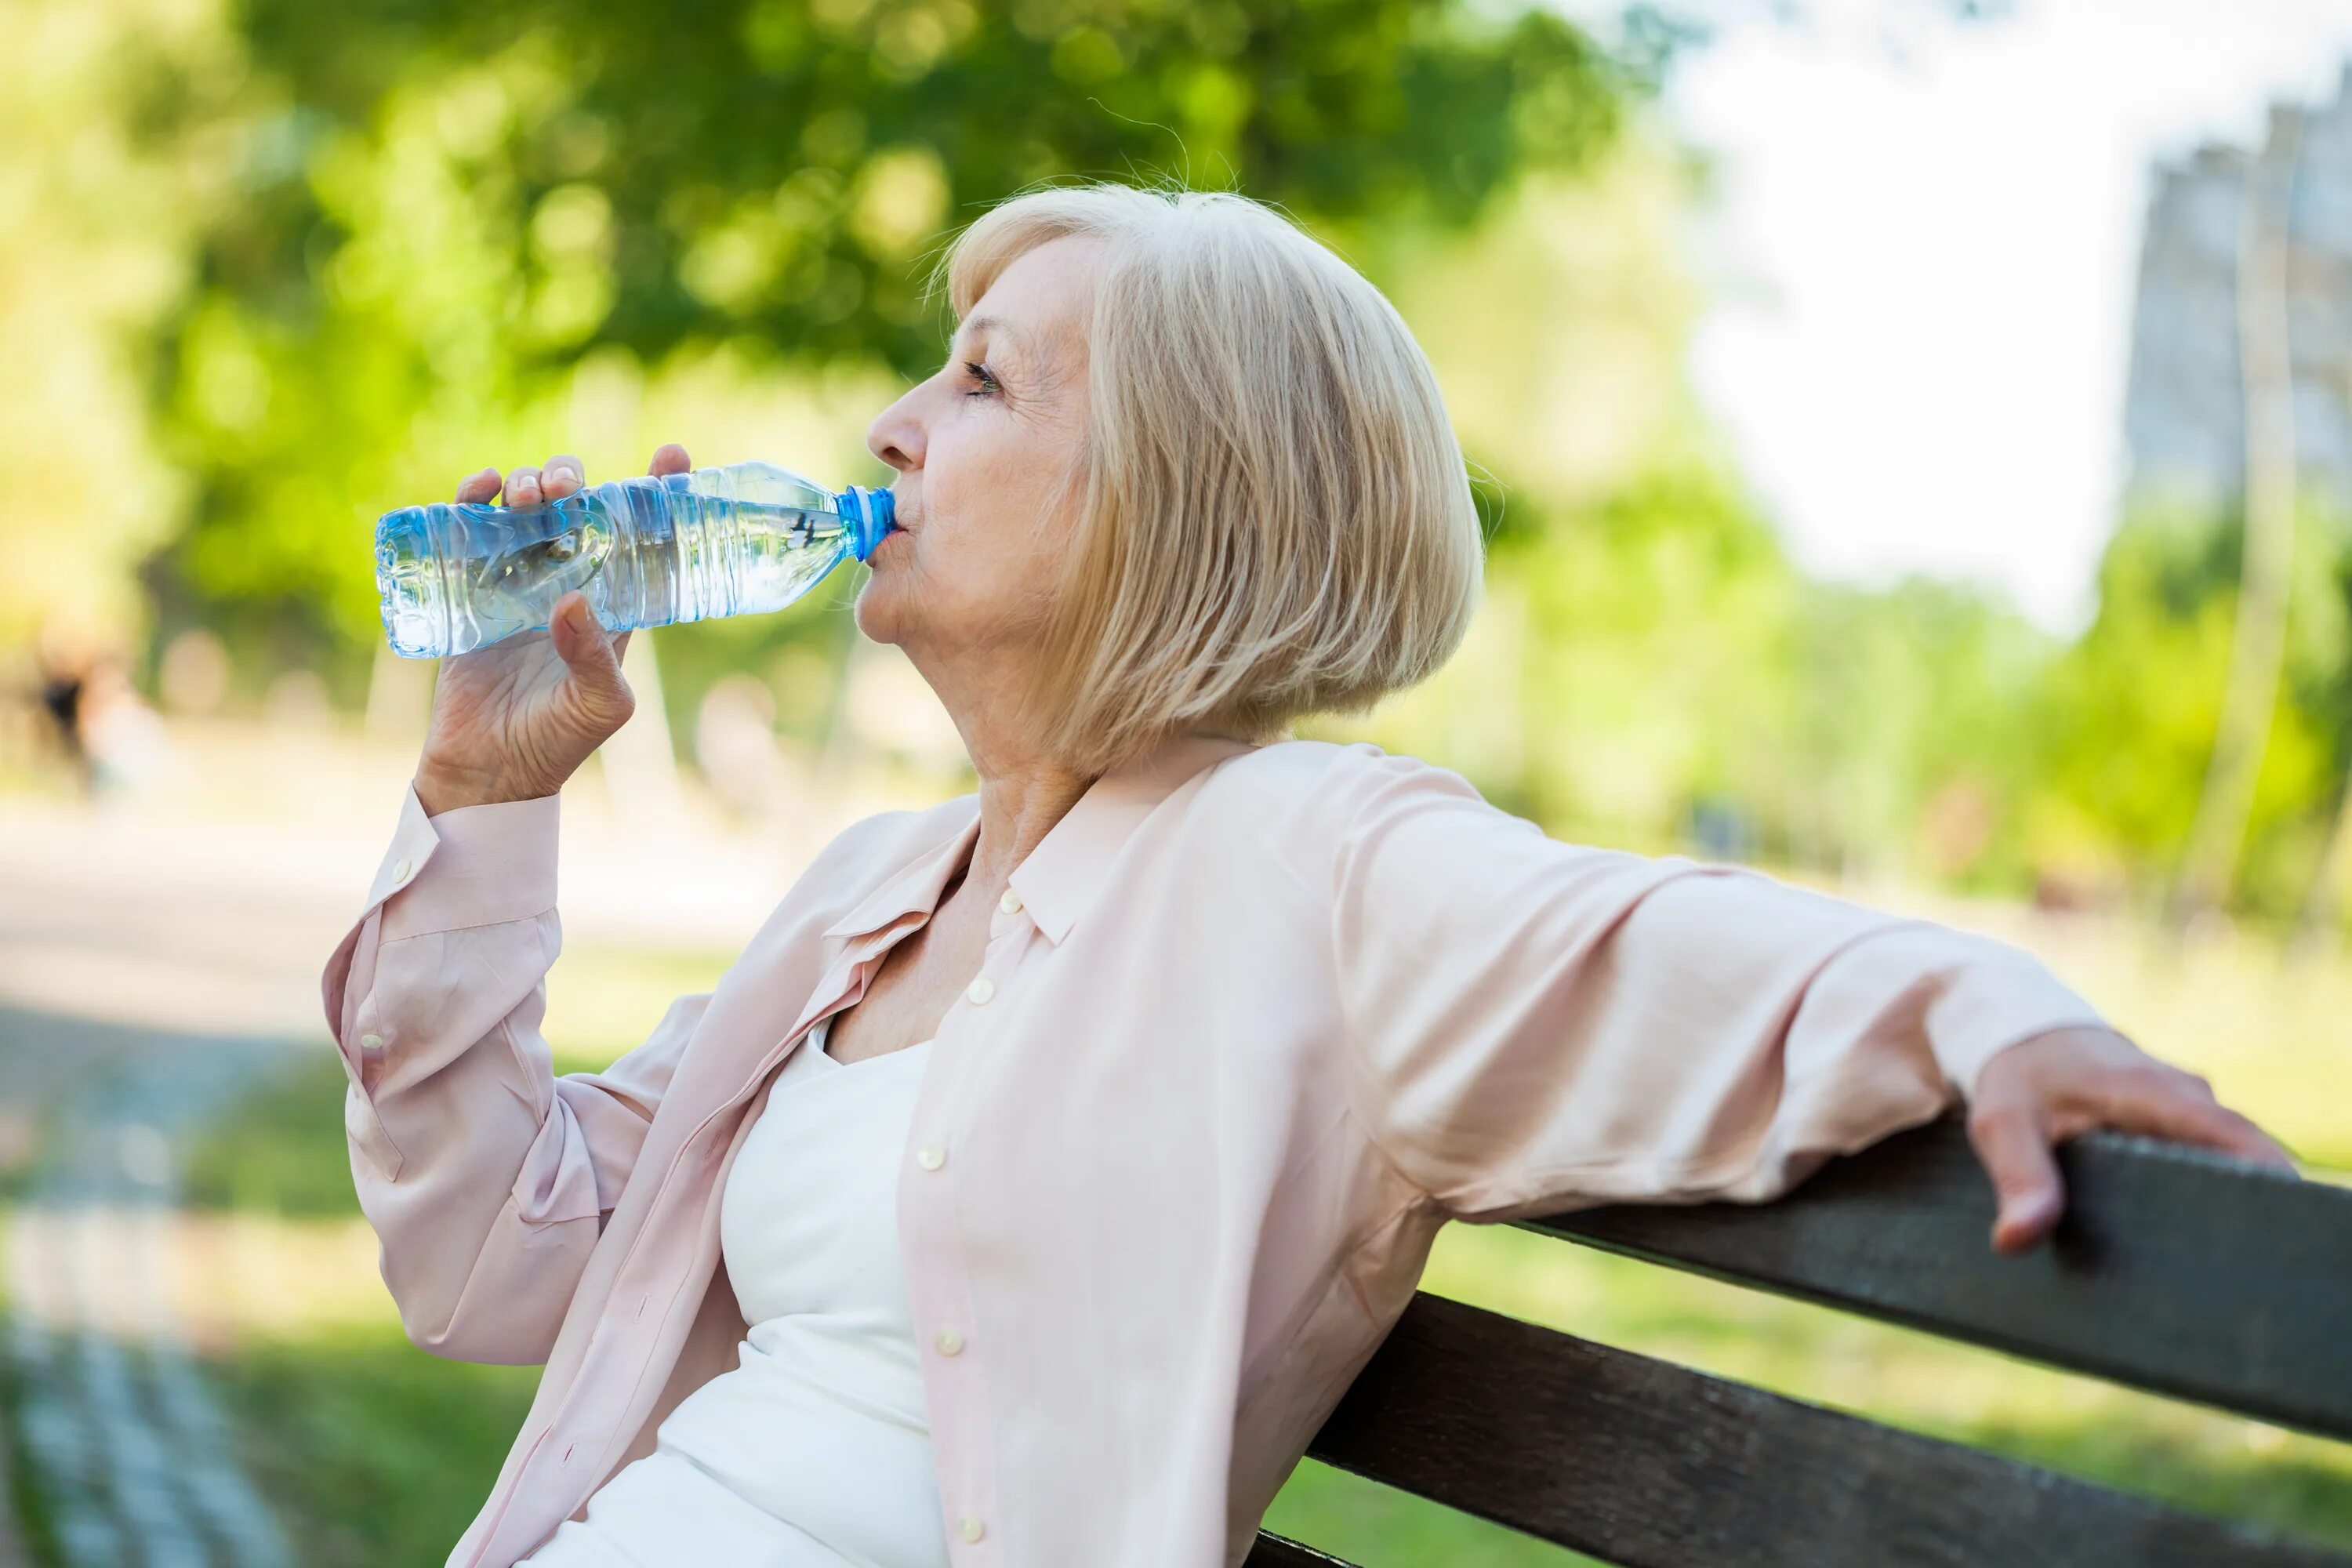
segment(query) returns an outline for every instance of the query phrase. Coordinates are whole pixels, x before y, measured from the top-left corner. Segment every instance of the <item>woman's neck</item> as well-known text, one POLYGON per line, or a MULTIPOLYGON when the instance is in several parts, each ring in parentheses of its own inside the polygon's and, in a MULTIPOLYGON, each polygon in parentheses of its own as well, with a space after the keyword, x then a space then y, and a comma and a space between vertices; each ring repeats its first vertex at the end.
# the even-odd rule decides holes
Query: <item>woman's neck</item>
POLYGON ((979 775, 980 828, 964 879, 990 888, 1000 886, 1087 792, 1095 779, 1045 758, 1021 755, 984 757, 975 752, 974 761, 979 775))

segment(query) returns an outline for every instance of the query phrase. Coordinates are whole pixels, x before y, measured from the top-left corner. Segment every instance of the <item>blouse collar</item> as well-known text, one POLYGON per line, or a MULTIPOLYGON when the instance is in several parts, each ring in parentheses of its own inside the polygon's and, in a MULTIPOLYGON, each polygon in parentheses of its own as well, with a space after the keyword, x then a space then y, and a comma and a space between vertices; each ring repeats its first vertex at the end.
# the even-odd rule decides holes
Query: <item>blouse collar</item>
MULTIPOLYGON (((1058 945, 1099 896, 1119 851, 1145 818, 1180 788, 1223 761, 1254 749, 1247 742, 1188 735, 1171 740, 1133 763, 1124 764, 1098 778, 1011 874, 1009 885, 1048 940, 1058 945)), ((968 859, 980 829, 976 797, 969 797, 967 811, 942 818, 945 836, 825 931, 827 935, 852 938, 867 935, 915 915, 930 916, 947 886, 968 859)))

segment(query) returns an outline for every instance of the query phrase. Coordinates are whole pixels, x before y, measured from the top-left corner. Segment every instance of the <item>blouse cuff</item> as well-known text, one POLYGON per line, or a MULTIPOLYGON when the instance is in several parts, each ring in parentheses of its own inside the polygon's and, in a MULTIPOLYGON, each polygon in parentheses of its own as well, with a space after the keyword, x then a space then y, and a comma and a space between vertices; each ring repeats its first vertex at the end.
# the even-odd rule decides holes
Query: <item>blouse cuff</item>
POLYGON ((400 822, 371 893, 370 904, 383 903, 383 941, 393 941, 423 934, 528 919, 555 907, 560 795, 458 807, 427 817, 412 784, 405 794, 400 822))
POLYGON ((2062 1028, 2114 1028, 2093 1005, 2059 981, 2042 963, 2021 951, 1985 938, 1967 938, 1979 951, 1960 966, 1927 1011, 1927 1023, 1931 1047, 1948 1084, 1966 1100, 1972 1100, 1985 1063, 2006 1047, 2062 1028))

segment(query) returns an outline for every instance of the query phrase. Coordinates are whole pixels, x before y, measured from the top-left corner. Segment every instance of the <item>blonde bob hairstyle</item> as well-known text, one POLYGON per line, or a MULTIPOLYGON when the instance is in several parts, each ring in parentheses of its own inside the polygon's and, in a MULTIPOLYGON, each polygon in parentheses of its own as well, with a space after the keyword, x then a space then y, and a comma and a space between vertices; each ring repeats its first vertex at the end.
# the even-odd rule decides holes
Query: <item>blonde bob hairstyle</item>
POLYGON ((1046 634, 1051 688, 1033 694, 1041 741, 1073 765, 1105 772, 1181 731, 1265 740, 1307 713, 1359 710, 1432 673, 1456 648, 1477 601, 1483 548, 1465 464, 1428 362, 1394 308, 1351 267, 1275 211, 1239 195, 1091 184, 1043 189, 998 205, 959 236, 941 262, 954 314, 966 317, 1003 268, 1032 248, 1071 236, 1102 241, 1089 321, 1089 410, 1065 502, 1075 509, 1072 549, 1046 634))

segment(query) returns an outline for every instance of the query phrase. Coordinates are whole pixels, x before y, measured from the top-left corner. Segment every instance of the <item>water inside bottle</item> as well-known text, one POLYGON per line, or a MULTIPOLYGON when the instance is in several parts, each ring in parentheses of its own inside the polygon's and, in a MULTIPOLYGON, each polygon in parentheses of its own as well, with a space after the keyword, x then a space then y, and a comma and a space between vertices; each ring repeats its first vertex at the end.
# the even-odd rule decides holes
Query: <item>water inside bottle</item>
POLYGON ((608 484, 526 511, 476 504, 404 510, 387 518, 379 532, 377 562, 388 637, 395 651, 412 658, 462 653, 522 631, 546 627, 557 600, 574 588, 585 592, 601 622, 610 627, 663 625, 782 606, 803 595, 834 566, 846 546, 843 521, 830 510, 711 498, 688 489, 688 475, 608 484), (458 537, 435 541, 429 513, 437 513, 458 537), (629 513, 620 529, 611 512, 617 503, 629 513))

